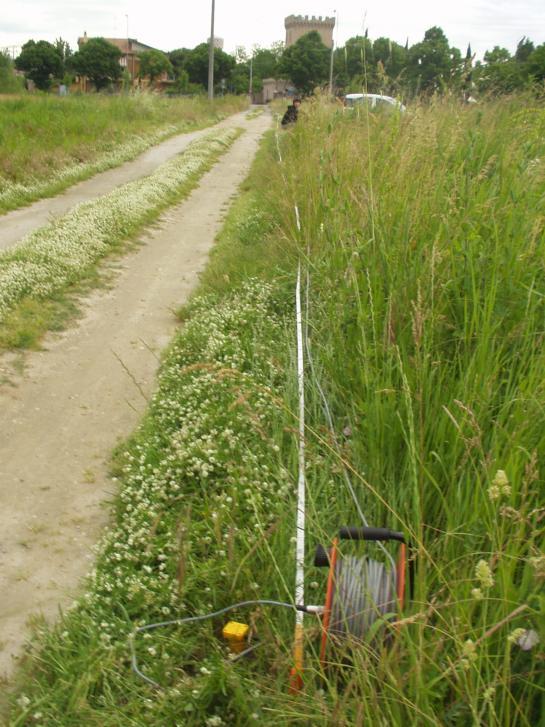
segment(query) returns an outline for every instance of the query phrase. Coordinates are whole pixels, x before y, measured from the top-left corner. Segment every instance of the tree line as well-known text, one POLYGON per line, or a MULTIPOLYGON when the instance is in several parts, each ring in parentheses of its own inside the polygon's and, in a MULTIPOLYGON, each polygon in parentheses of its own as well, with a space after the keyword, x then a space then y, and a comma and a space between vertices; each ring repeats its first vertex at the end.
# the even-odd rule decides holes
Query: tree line
MULTIPOLYGON (((18 70, 23 71, 26 77, 32 81, 39 90, 47 90, 55 83, 71 83, 75 75, 86 76, 91 80, 97 90, 101 90, 119 81, 127 80, 128 71, 119 64, 123 53, 119 48, 103 38, 90 38, 74 53, 68 43, 60 38, 53 43, 43 40, 36 41, 30 40, 22 46, 21 52, 14 62, 14 67, 18 70)), ((154 80, 165 72, 173 70, 166 54, 155 50, 150 50, 139 54, 140 67, 138 75, 154 80)))
MULTIPOLYGON (((498 45, 485 53, 483 60, 475 61, 470 45, 464 53, 452 46, 441 28, 432 26, 418 43, 402 45, 384 36, 371 41, 367 34, 353 37, 333 51, 333 85, 338 93, 363 90, 406 96, 452 91, 468 96, 483 93, 509 93, 545 82, 545 43, 537 46, 526 37, 521 39, 514 54, 498 45)), ((287 48, 280 42, 269 48, 255 47, 250 54, 241 47, 232 55, 216 48, 214 55, 214 68, 218 89, 237 94, 249 93, 251 76, 253 92, 261 90, 264 78, 281 78, 290 80, 299 92, 308 93, 329 81, 331 54, 316 31, 312 31, 287 48)), ((68 83, 75 74, 87 76, 99 90, 128 78, 120 63, 121 51, 103 38, 91 38, 73 53, 66 41, 59 39, 53 43, 43 40, 26 42, 14 63, 39 89, 47 90, 54 81, 68 83)), ((205 90, 208 76, 208 43, 202 43, 192 49, 182 48, 165 53, 153 49, 139 54, 140 67, 139 74, 152 82, 166 72, 171 80, 170 91, 177 93, 198 93, 205 90)), ((8 56, 0 56, 0 86, 7 81, 10 62, 8 56)))

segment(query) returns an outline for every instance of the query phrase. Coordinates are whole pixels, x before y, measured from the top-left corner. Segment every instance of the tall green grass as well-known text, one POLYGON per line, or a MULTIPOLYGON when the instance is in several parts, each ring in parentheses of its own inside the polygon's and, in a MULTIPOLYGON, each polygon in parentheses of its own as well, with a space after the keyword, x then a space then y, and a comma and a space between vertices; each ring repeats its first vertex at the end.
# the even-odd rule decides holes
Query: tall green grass
POLYGON ((297 240, 311 270, 310 324, 315 356, 340 429, 345 421, 350 426, 350 458, 369 520, 403 529, 418 546, 416 595, 410 610, 416 622, 401 631, 398 650, 379 659, 360 653, 361 669, 353 672, 354 690, 390 724, 443 720, 448 724, 535 724, 541 717, 545 682, 542 668, 545 600, 542 594, 545 535, 541 470, 544 456, 543 380, 545 201, 543 193, 545 109, 512 101, 470 109, 438 103, 390 118, 371 115, 358 120, 334 115, 321 105, 313 106, 284 149, 288 193, 279 208, 285 229, 293 228, 293 202, 299 205, 303 234, 297 240), (541 645, 526 653, 507 638, 514 627, 541 631, 541 645), (480 590, 475 568, 482 559, 492 570, 494 585, 480 590), (509 482, 502 495, 494 483, 498 469, 506 472, 509 482), (527 608, 515 620, 495 629, 522 604, 527 608))
MULTIPOLYGON (((117 724, 484 725, 540 725, 545 711, 545 511, 543 507, 544 409, 545 110, 509 100, 473 108, 440 103, 419 107, 400 117, 342 115, 323 102, 309 103, 296 127, 278 138, 284 163, 278 164, 275 139, 269 138, 229 219, 195 300, 184 313, 186 323, 165 360, 158 390, 145 425, 120 455, 121 492, 116 519, 83 603, 40 641, 42 650, 23 683, 24 696, 12 724, 27 724, 37 709, 46 724, 117 724), (246 597, 291 599, 293 584, 294 487, 296 478, 296 391, 293 330, 293 291, 298 260, 309 273, 307 321, 314 367, 307 367, 308 550, 332 537, 340 524, 359 524, 342 473, 347 470, 370 523, 403 530, 415 545, 416 586, 392 638, 372 638, 346 651, 329 651, 335 666, 320 675, 316 655, 319 626, 308 619, 305 688, 299 696, 286 690, 293 625, 290 614, 259 609, 232 614, 253 624, 262 645, 251 659, 231 664, 218 637, 221 619, 203 628, 168 630, 137 644, 141 664, 166 689, 155 692, 133 678, 128 666, 127 635, 135 623, 211 610, 246 597), (327 396, 337 436, 329 432, 317 383, 327 396), (301 232, 295 225, 294 204, 301 216, 301 232)), ((307 601, 319 603, 323 597, 324 574, 308 565, 307 601)))
POLYGON ((12 209, 39 197, 55 194, 74 182, 133 157, 149 146, 175 133, 212 124, 227 115, 246 108, 247 100, 236 97, 224 97, 211 104, 204 98, 171 99, 150 94, 123 96, 79 95, 62 98, 40 94, 35 96, 27 95, 0 98, 0 212, 12 209))

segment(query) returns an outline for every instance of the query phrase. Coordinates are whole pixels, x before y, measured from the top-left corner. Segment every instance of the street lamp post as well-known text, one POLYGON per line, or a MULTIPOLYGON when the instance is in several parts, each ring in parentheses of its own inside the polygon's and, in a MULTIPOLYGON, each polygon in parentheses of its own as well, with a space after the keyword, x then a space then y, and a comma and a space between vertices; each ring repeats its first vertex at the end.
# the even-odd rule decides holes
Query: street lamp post
POLYGON ((215 4, 215 0, 212 0, 211 11, 211 30, 210 34, 209 57, 208 80, 208 99, 213 101, 214 95, 214 26, 215 4))

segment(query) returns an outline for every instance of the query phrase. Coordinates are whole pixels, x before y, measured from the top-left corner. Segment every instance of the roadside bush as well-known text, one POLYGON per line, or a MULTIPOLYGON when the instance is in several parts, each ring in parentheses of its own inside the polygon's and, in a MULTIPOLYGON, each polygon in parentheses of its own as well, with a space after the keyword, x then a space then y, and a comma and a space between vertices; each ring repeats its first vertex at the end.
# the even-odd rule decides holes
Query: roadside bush
POLYGON ((5 94, 18 93, 24 90, 24 80, 14 75, 14 65, 9 55, 3 52, 0 52, 0 92, 5 94))

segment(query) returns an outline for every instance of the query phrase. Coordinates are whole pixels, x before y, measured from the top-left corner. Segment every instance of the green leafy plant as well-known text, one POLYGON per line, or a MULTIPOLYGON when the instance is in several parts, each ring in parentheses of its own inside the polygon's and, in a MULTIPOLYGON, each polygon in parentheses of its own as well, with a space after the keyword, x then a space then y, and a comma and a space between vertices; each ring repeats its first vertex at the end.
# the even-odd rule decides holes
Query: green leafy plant
POLYGON ((140 65, 139 76, 142 78, 148 77, 151 83, 152 83, 163 74, 172 72, 172 65, 166 54, 155 50, 150 50, 144 52, 139 55, 140 65))
POLYGON ((103 38, 90 38, 83 43, 78 51, 71 56, 70 63, 72 69, 82 76, 87 76, 93 83, 96 89, 100 90, 106 87, 111 83, 116 81, 122 76, 122 69, 119 63, 122 53, 118 48, 103 38))
POLYGON ((15 67, 19 70, 24 71, 26 76, 35 83, 37 88, 44 90, 49 89, 53 80, 62 74, 63 66, 63 58, 56 47, 52 44, 44 40, 36 41, 30 40, 22 46, 21 53, 15 60, 15 67))

